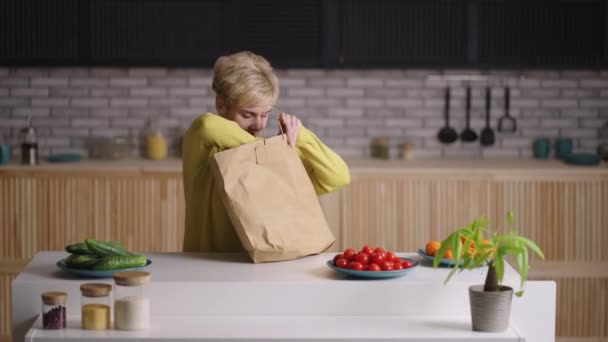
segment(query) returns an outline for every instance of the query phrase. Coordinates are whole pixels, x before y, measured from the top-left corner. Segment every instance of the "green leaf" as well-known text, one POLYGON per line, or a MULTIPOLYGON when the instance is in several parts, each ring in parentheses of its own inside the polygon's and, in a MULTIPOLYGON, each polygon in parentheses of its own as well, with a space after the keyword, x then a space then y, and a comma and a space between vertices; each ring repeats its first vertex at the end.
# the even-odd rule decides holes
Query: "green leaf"
POLYGON ((519 290, 521 291, 515 292, 515 294, 517 297, 521 297, 522 296, 524 291, 523 290, 519 290))
POLYGON ((487 253, 485 258, 484 259, 483 255, 480 257, 476 257, 474 261, 470 266, 470 269, 476 268, 482 265, 487 262, 489 254, 490 253, 487 253))
POLYGON ((523 289, 523 287, 528 278, 529 265, 528 254, 528 250, 524 248, 522 253, 517 256, 522 258, 520 269, 520 276, 521 280, 520 285, 523 289))
POLYGON ((521 254, 526 249, 523 247, 507 246, 503 245, 497 250, 499 250, 498 253, 500 255, 507 255, 509 254, 516 255, 516 256, 521 254))
POLYGON ((507 213, 506 218, 507 216, 507 221, 510 226, 513 226, 514 222, 514 216, 512 211, 510 209, 507 213))
POLYGON ((444 285, 448 283, 451 278, 459 268, 457 267, 453 267, 450 272, 446 278, 444 282, 444 285))
POLYGON ((522 236, 518 236, 518 240, 519 239, 529 248, 538 255, 544 260, 545 258, 543 253, 541 249, 531 240, 522 236))
POLYGON ((450 240, 451 244, 450 245, 453 257, 454 262, 457 263, 461 260, 461 254, 462 248, 461 241, 459 236, 455 236, 457 237, 450 240))

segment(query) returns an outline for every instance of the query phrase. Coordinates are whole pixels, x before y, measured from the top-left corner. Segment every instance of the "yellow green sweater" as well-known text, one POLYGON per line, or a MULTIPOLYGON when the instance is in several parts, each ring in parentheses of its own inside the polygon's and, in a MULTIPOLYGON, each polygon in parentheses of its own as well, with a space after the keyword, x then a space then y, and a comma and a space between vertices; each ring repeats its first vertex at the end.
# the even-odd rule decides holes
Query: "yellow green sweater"
MULTIPOLYGON (((208 167, 208 160, 214 153, 252 142, 258 139, 239 127, 237 123, 207 112, 195 120, 185 134, 182 145, 183 173, 186 209, 185 234, 183 248, 185 252, 203 251, 226 252, 242 251, 243 249, 221 200, 214 190, 215 181, 208 167)), ((334 152, 319 140, 311 131, 302 126, 296 144, 296 149, 308 173, 317 194, 324 194, 338 189, 350 183, 350 175, 346 163, 334 152)))

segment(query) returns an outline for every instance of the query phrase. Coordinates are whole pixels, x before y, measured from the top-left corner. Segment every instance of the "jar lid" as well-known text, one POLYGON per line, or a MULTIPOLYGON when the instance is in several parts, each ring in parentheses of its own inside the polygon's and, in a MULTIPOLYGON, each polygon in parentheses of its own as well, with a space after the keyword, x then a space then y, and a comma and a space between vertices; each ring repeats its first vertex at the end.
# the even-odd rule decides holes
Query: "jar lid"
POLYGON ((128 286, 141 285, 148 282, 150 280, 151 276, 149 272, 139 271, 130 271, 126 272, 118 272, 113 274, 113 277, 117 285, 128 286))
POLYGON ((107 296, 110 292, 112 288, 111 284, 101 283, 88 283, 80 285, 80 289, 83 296, 88 297, 102 297, 107 296))
POLYGON ((44 292, 41 296, 43 302, 46 304, 50 305, 61 304, 65 303, 65 302, 67 298, 67 293, 63 292, 44 292))
POLYGON ((372 145, 387 146, 389 145, 389 138, 387 137, 377 137, 372 140, 372 145))

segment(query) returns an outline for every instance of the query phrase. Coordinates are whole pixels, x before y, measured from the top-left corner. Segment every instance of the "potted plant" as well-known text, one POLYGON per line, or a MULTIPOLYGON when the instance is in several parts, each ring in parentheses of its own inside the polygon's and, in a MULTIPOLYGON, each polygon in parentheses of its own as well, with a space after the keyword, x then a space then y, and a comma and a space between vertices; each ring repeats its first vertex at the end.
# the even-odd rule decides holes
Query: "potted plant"
POLYGON ((481 285, 473 285, 469 287, 469 295, 472 319, 472 326, 474 331, 498 332, 508 329, 513 288, 502 285, 505 267, 505 257, 513 258, 520 274, 520 290, 514 294, 518 297, 522 296, 524 291, 529 269, 529 250, 535 253, 543 260, 545 255, 536 243, 512 230, 513 224, 513 212, 507 212, 506 219, 511 230, 503 234, 495 232, 488 238, 485 230, 491 223, 482 216, 467 226, 458 229, 449 235, 442 243, 434 258, 433 267, 438 267, 442 257, 449 249, 452 253, 455 265, 446 278, 445 283, 458 271, 477 268, 485 264, 488 268, 485 283, 481 285))

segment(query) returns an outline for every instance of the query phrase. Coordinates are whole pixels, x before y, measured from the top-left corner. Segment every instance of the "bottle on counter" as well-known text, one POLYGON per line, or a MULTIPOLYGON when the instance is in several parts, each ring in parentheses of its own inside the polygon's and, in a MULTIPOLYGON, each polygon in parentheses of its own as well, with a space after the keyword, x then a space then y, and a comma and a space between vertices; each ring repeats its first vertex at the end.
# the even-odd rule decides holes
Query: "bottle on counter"
POLYGON ((21 129, 22 138, 21 147, 21 154, 22 164, 27 165, 34 165, 38 164, 38 146, 36 133, 35 128, 32 127, 31 117, 28 117, 28 126, 21 129))
POLYGON ((150 300, 148 286, 149 281, 151 277, 149 272, 135 271, 129 272, 118 272, 113 275, 115 283, 114 322, 115 328, 119 330, 144 330, 150 328, 150 300))
POLYGON ((110 329, 111 325, 111 306, 112 302, 111 293, 112 287, 110 284, 100 283, 88 283, 80 285, 80 289, 82 294, 81 299, 81 318, 81 328, 87 330, 101 330, 110 329))
POLYGON ((168 152, 168 143, 166 138, 162 130, 158 127, 154 127, 149 124, 147 138, 146 136, 147 157, 152 160, 163 160, 167 158, 168 152))
POLYGON ((45 292, 41 295, 42 301, 42 311, 43 329, 61 329, 66 328, 66 307, 65 303, 67 298, 67 293, 63 292, 45 292))

